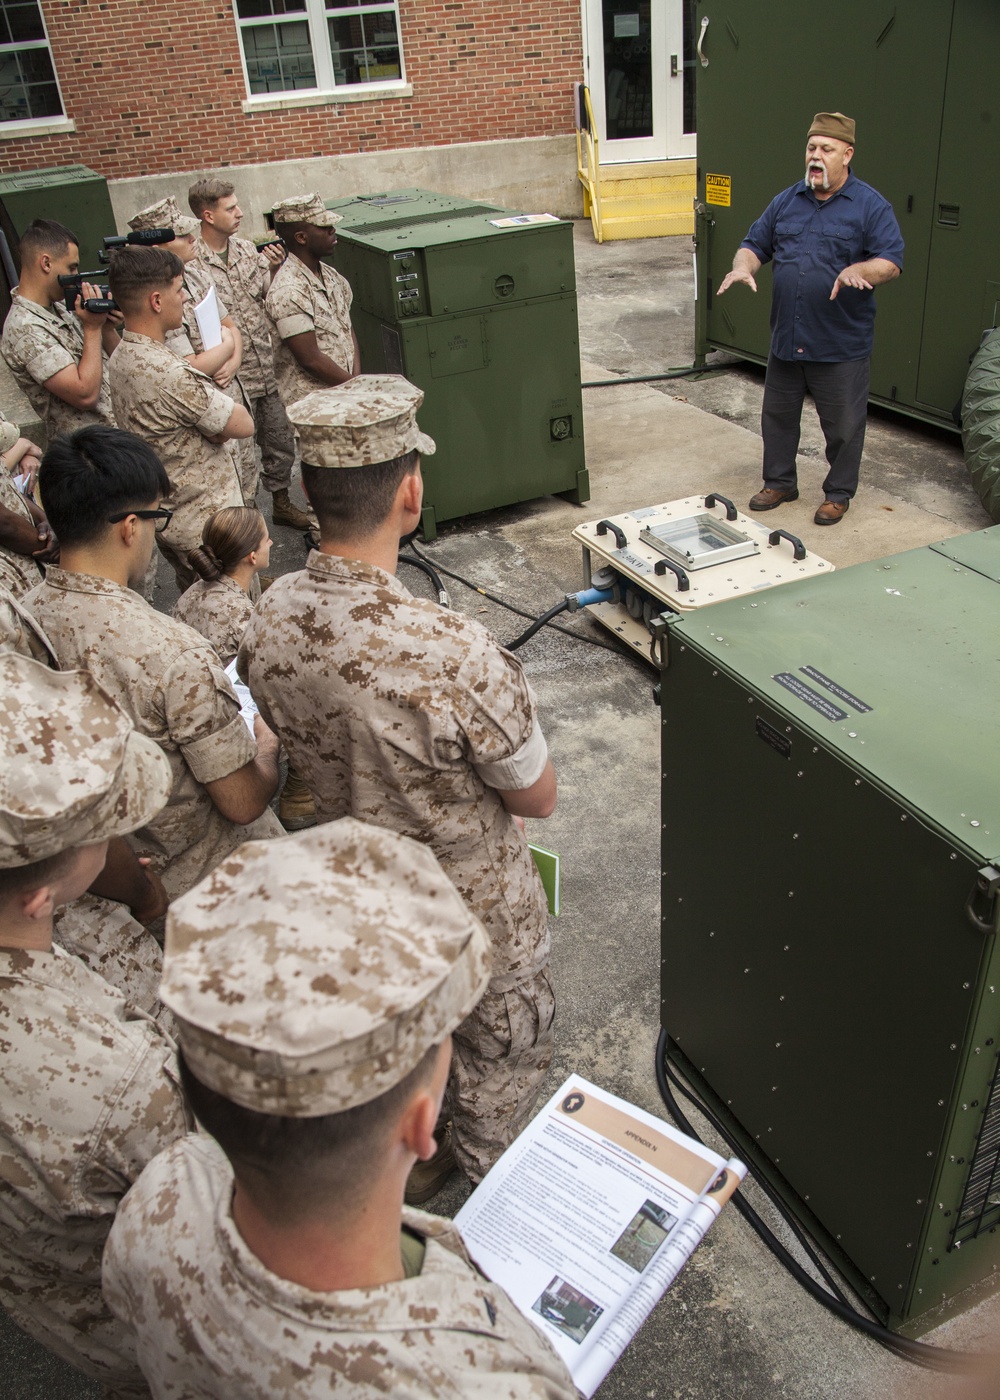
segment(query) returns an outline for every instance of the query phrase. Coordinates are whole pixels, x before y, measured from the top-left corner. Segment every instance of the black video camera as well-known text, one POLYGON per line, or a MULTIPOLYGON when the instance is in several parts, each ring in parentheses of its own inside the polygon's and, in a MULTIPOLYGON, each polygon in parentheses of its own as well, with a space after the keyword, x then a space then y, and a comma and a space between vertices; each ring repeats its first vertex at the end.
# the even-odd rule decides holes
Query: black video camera
POLYGON ((94 283, 94 279, 105 275, 105 269, 100 269, 95 272, 86 272, 59 276, 58 281, 64 292, 67 310, 73 313, 77 308, 77 302, 82 296, 82 284, 86 282, 95 284, 101 296, 82 299, 81 305, 86 311, 97 314, 110 312, 117 309, 117 305, 110 295, 109 286, 94 283))
POLYGON ((152 246, 172 242, 176 236, 172 228, 136 230, 124 235, 104 236, 105 248, 98 253, 99 260, 107 265, 113 252, 125 246, 152 246))

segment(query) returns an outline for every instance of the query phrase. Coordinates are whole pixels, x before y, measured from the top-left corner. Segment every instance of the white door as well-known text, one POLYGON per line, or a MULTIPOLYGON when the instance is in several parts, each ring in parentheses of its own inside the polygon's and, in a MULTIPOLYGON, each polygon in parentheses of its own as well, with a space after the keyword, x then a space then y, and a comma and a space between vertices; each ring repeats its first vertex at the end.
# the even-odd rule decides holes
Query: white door
POLYGON ((670 157, 693 155, 695 150, 693 85, 695 56, 690 34, 695 0, 584 0, 584 26, 587 80, 598 130, 601 164, 665 160, 670 157))

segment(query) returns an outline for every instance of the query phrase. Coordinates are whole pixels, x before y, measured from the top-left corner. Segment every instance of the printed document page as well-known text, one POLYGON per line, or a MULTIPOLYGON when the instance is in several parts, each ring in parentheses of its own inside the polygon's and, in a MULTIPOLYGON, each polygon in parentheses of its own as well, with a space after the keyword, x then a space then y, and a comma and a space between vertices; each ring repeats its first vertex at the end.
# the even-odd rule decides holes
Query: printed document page
POLYGON ((193 307, 205 350, 210 350, 220 345, 222 341, 222 328, 216 291, 213 284, 202 300, 193 307))
POLYGON ((565 1361, 580 1392, 590 1397, 686 1262, 745 1175, 747 1167, 735 1159, 728 1161, 654 1116, 572 1074, 516 1140, 456 1215, 456 1220, 472 1258, 492 1280, 504 1287, 520 1310, 543 1331, 565 1361))

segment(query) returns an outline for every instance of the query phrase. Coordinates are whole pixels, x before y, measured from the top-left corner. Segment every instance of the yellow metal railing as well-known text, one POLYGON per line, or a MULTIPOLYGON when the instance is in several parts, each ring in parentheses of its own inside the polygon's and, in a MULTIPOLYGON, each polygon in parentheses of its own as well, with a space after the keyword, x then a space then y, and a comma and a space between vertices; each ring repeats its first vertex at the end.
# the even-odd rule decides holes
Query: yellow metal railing
POLYGON ((588 87, 578 83, 576 134, 578 165, 578 178, 584 190, 584 215, 591 219, 595 240, 599 243, 603 243, 602 216, 600 194, 598 143, 595 121, 588 87))

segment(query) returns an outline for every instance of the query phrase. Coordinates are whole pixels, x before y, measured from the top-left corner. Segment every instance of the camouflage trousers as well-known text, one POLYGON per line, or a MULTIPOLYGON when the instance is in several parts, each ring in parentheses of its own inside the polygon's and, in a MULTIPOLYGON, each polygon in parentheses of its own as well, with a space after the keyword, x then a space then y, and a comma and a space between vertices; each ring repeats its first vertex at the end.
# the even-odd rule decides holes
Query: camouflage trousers
POLYGON ((266 490, 271 493, 289 487, 295 453, 294 435, 283 404, 277 391, 251 400, 250 407, 254 419, 256 441, 260 448, 262 461, 260 478, 266 490))
POLYGON ((506 991, 488 992, 453 1034, 453 1058, 444 1108, 452 1123, 453 1150, 459 1167, 477 1184, 527 1124, 537 1100, 540 1087, 551 1062, 555 1000, 547 966, 506 991))

